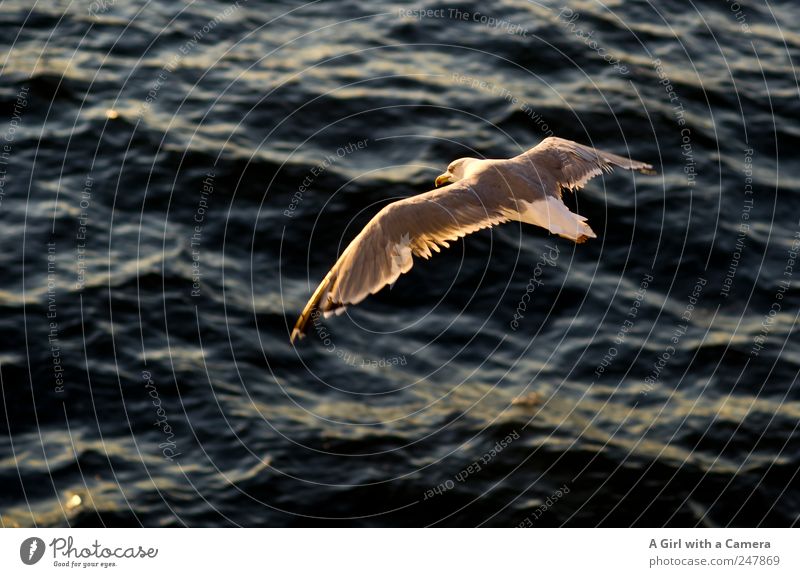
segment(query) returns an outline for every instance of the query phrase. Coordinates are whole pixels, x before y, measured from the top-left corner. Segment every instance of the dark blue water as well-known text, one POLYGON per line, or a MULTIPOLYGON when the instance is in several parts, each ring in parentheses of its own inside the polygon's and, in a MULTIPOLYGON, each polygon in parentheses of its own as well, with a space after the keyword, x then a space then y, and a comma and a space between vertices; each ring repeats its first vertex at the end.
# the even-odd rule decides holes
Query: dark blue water
POLYGON ((545 2, 408 4, 391 2, 250 2, 3 2, 0 14, 0 213, 4 251, 0 252, 0 520, 3 526, 461 525, 518 526, 784 526, 797 524, 800 511, 798 418, 800 235, 800 105, 795 65, 800 54, 800 7, 794 2, 545 2), (579 246, 529 225, 510 224, 469 236, 342 316, 321 321, 297 347, 289 345, 289 330, 317 283, 368 219, 390 201, 427 191, 450 161, 461 156, 510 157, 553 134, 655 164, 658 177, 617 173, 595 180, 565 202, 588 219, 599 238, 579 246))

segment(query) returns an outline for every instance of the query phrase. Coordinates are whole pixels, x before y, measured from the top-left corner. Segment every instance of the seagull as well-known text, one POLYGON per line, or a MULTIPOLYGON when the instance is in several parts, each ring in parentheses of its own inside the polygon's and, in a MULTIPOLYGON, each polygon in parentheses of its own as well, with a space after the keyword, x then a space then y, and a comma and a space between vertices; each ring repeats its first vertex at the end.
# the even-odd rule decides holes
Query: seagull
POLYGON ((290 337, 291 342, 302 336, 315 313, 326 317, 343 312, 347 305, 357 304, 369 295, 376 293, 412 268, 414 256, 428 258, 453 241, 479 230, 511 221, 518 221, 542 227, 559 236, 580 243, 597 236, 583 217, 570 211, 562 200, 562 189, 573 191, 580 189, 592 178, 617 167, 655 175, 651 165, 557 137, 548 137, 535 147, 510 159, 459 158, 450 163, 446 172, 436 177, 434 190, 391 203, 377 213, 347 247, 316 289, 297 320, 290 337))

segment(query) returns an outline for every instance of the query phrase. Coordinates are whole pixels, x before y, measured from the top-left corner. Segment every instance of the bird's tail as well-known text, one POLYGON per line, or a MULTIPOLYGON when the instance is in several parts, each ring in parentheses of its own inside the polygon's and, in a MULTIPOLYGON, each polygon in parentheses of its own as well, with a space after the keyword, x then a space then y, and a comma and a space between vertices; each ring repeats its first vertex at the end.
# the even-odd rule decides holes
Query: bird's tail
POLYGON ((548 195, 544 200, 535 201, 531 203, 523 200, 518 201, 519 211, 516 217, 520 221, 542 227, 557 235, 581 244, 590 238, 596 238, 596 234, 587 223, 587 218, 572 212, 568 208, 560 199, 548 195))

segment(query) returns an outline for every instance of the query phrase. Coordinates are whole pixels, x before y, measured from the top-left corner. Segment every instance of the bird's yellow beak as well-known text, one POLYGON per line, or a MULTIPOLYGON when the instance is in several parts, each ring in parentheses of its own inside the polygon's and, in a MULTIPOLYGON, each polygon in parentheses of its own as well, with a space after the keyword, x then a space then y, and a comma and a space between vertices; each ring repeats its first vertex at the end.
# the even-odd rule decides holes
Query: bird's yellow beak
POLYGON ((435 187, 437 188, 447 184, 451 183, 451 175, 448 173, 444 173, 436 177, 435 183, 435 187))

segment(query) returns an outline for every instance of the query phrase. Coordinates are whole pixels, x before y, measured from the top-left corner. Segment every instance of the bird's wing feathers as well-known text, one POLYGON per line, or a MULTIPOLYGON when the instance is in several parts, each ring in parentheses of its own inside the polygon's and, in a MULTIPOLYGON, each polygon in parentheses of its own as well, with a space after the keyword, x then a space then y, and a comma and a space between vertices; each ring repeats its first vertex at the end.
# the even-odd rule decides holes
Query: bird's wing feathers
POLYGON ((600 150, 568 140, 555 137, 548 137, 535 147, 517 157, 518 162, 523 163, 523 168, 527 163, 531 168, 548 187, 555 187, 555 190, 547 190, 560 198, 560 189, 565 188, 573 191, 582 188, 589 180, 606 172, 611 172, 614 166, 647 174, 655 174, 652 165, 600 150))
POLYGON ((513 213, 507 208, 485 205, 473 186, 474 179, 465 179, 451 185, 393 203, 381 210, 348 246, 320 284, 305 307, 292 332, 291 339, 302 336, 315 311, 321 311, 325 316, 343 311, 346 305, 358 303, 370 294, 377 292, 411 269, 414 255, 429 258, 433 251, 439 252, 441 247, 449 247, 448 243, 473 232, 513 219, 513 213))

